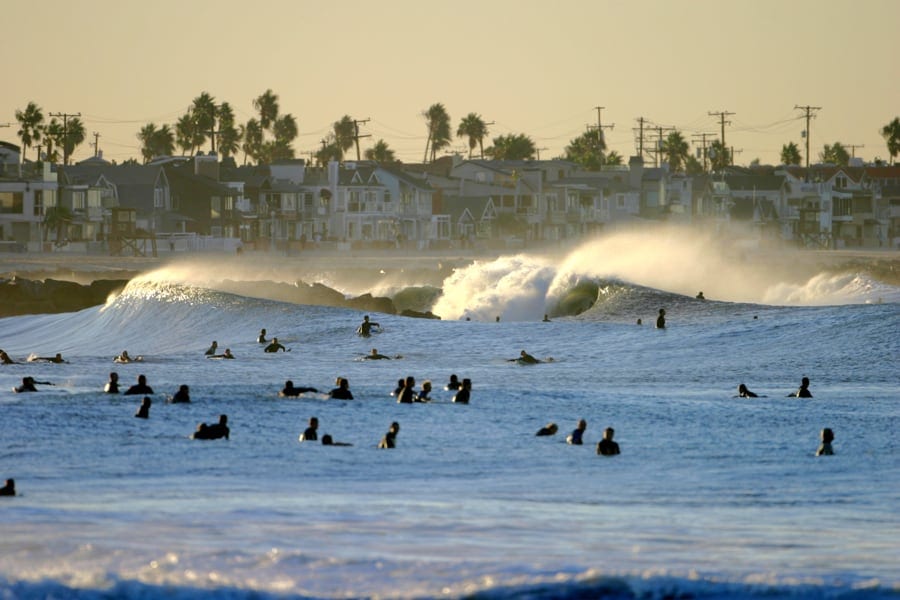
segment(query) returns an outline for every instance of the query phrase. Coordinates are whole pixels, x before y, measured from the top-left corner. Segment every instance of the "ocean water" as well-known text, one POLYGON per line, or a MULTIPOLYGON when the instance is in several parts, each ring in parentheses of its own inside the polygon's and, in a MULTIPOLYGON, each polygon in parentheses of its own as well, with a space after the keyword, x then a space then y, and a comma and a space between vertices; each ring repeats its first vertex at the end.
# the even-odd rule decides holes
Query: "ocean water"
MULTIPOLYGON (((383 332, 365 340, 354 334, 363 313, 342 308, 300 305, 223 291, 223 279, 278 281, 278 269, 227 263, 218 271, 184 265, 147 274, 105 305, 72 314, 0 318, 0 346, 18 360, 62 352, 68 364, 27 363, 0 367, 0 480, 14 476, 19 496, 0 499, 0 598, 758 598, 900 598, 900 290, 858 274, 825 274, 789 281, 717 258, 697 259, 691 247, 670 253, 655 270, 644 257, 626 259, 611 243, 580 246, 562 259, 519 255, 486 260, 446 275, 434 310, 443 321, 370 313, 383 332), (103 383, 114 369, 125 387, 143 373, 155 391, 149 420, 132 418, 141 397, 102 394, 103 383), (434 382, 433 403, 399 406, 389 392, 406 375, 434 382), (355 400, 339 401, 314 393, 291 399, 277 397, 285 379, 326 392, 338 376, 348 377, 355 400), (197 441, 189 439, 198 422, 214 422, 221 413, 229 416, 231 440, 197 441), (473 380, 472 402, 459 406, 443 388, 451 372, 473 380), (311 416, 345 448, 297 441, 311 416), (598 457, 595 446, 607 425, 615 428, 621 456, 598 457), (291 351, 265 355, 255 340, 263 326, 291 351), (814 457, 822 427, 835 430, 834 457, 814 457), (26 375, 52 383, 33 395, 9 392, 26 375), (202 354, 213 339, 239 357, 234 361, 208 360, 202 354), (401 424, 395 450, 378 450, 377 443, 393 420, 401 424), (564 439, 582 417, 588 422, 584 446, 569 446, 564 439), (811 379, 812 399, 787 398, 805 375, 811 379), (181 383, 191 386, 191 404, 166 404, 181 383), (550 362, 528 366, 509 361, 523 349, 550 362), (124 349, 144 362, 115 365, 110 359, 124 349), (555 437, 534 437, 548 421, 560 425, 555 437), (746 383, 760 398, 735 398, 737 384, 746 383), (394 360, 367 361, 360 358, 374 347, 394 360), (593 294, 594 307, 574 315, 584 293, 593 294), (667 329, 652 327, 660 307, 667 309, 667 329), (702 288, 708 301, 693 299, 702 288)), ((359 290, 337 272, 322 275, 334 286, 358 294, 359 290)), ((416 282, 400 278, 374 291, 395 293, 416 282)))

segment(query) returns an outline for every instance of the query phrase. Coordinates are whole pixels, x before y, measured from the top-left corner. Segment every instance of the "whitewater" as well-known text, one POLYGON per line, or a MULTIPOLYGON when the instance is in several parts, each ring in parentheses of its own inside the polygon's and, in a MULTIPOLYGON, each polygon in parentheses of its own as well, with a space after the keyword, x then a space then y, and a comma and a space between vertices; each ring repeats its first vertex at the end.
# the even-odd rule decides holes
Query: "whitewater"
POLYGON ((553 255, 511 254, 452 268, 436 264, 432 273, 386 267, 363 276, 340 269, 318 271, 313 278, 347 294, 387 295, 443 317, 433 320, 287 302, 279 290, 299 286, 292 263, 241 258, 179 261, 137 277, 106 304, 74 313, 0 318, 0 346, 21 364, 0 366, 0 479, 15 478, 18 496, 0 498, 0 598, 798 598, 900 598, 900 408, 900 288, 859 273, 818 272, 799 279, 709 239, 621 234, 553 255), (141 397, 101 393, 110 371, 118 372, 124 389, 144 373, 155 392, 149 420, 133 418, 141 397), (433 381, 433 403, 400 406, 390 394, 399 378, 433 381), (229 417, 230 440, 190 440, 198 422, 215 422, 222 413, 229 417), (452 373, 474 381, 470 405, 454 404, 444 385, 452 373), (352 447, 329 447, 297 439, 313 415, 320 429, 352 447), (605 427, 614 427, 622 455, 598 457, 595 448, 605 427), (290 351, 266 355, 255 338, 263 327, 290 351), (814 457, 823 427, 835 430, 834 457, 814 457), (278 397, 286 379, 321 391, 296 398, 278 397), (336 377, 348 377, 354 401, 328 399, 336 377), (401 425, 395 450, 378 450, 377 443, 394 420, 401 425), (588 422, 584 446, 569 446, 564 439, 582 417, 588 422), (25 375, 49 383, 30 395, 11 392, 25 375), (370 339, 354 335, 364 313, 382 326, 370 339), (213 339, 237 360, 208 360, 203 354, 213 339), (789 398, 804 375, 811 379, 812 399, 789 398), (51 356, 58 351, 68 364, 26 363, 28 355, 51 356), (190 386, 190 404, 166 403, 182 383, 190 386), (547 362, 525 366, 512 361, 524 349, 547 362), (116 365, 111 359, 124 349, 144 362, 116 365), (559 425, 556 436, 534 437, 548 421, 559 425), (736 398, 739 383, 745 383, 760 398, 736 398), (363 360, 373 347, 394 360, 363 360), (666 329, 653 327, 659 308, 666 309, 666 329))

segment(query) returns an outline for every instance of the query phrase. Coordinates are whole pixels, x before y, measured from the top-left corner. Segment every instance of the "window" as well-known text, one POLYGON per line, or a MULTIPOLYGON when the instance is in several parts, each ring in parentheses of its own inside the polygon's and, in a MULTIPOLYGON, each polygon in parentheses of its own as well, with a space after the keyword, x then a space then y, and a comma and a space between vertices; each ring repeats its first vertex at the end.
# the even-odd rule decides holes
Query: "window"
POLYGON ((165 190, 157 187, 158 188, 154 188, 154 208, 165 208, 165 190))
POLYGON ((23 192, 0 192, 0 213, 5 214, 23 214, 24 196, 23 192))
POLYGON ((616 199, 616 205, 617 209, 625 209, 626 207, 626 202, 625 195, 623 194, 617 194, 616 199))
POLYGON ((72 206, 73 210, 83 210, 86 208, 85 191, 73 191, 72 196, 72 206))
POLYGON ((210 217, 214 219, 221 218, 222 203, 220 197, 212 197, 210 200, 210 217))

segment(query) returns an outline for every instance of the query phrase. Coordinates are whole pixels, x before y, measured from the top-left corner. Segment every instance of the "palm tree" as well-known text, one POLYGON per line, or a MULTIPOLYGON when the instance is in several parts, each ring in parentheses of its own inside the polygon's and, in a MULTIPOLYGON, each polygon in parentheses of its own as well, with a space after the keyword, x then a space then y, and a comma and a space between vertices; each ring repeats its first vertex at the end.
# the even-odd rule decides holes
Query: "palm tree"
POLYGON ((728 148, 724 146, 720 140, 716 140, 709 145, 708 155, 710 159, 711 167, 713 171, 721 171, 730 164, 730 153, 728 148))
POLYGON ((218 112, 218 108, 213 97, 208 93, 204 91, 194 99, 189 110, 192 116, 194 123, 198 149, 209 136, 212 146, 211 150, 215 153, 215 137, 214 133, 218 112))
POLYGON ((512 134, 505 136, 500 136, 493 139, 493 148, 489 148, 487 153, 497 160, 518 160, 533 159, 536 153, 536 148, 532 139, 524 134, 512 134))
POLYGON ((688 142, 684 140, 683 136, 678 130, 673 130, 666 138, 663 142, 661 150, 665 156, 670 168, 671 172, 680 172, 684 170, 685 163, 689 154, 689 146, 688 142))
MULTIPOLYGON (((15 110, 15 116, 20 126, 20 128, 17 134, 21 140, 24 148, 31 148, 33 144, 40 142, 42 136, 44 117, 41 109, 35 102, 29 102, 25 110, 15 110)), ((25 159, 25 152, 21 156, 23 164, 25 159)), ((39 149, 36 160, 40 161, 39 149)))
POLYGON ((263 141, 263 129, 260 124, 256 119, 250 118, 245 125, 241 127, 241 137, 244 141, 241 147, 244 153, 244 165, 249 157, 259 162, 263 141))
POLYGON ((610 165, 623 165, 623 157, 617 152, 613 150, 608 153, 605 158, 605 164, 610 165))
POLYGON ((483 140, 489 134, 487 126, 481 117, 474 112, 469 114, 461 120, 457 132, 457 137, 468 137, 469 154, 467 158, 471 159, 474 148, 478 146, 480 150, 481 159, 484 159, 483 140))
POLYGON ((187 113, 178 119, 175 126, 176 142, 178 146, 182 151, 182 156, 189 152, 193 153, 194 146, 197 133, 195 123, 190 113, 187 113))
POLYGON ((168 124, 163 124, 155 133, 152 142, 153 147, 157 156, 168 156, 174 154, 175 144, 175 135, 171 128, 168 124))
POLYGON ((355 121, 349 115, 345 115, 341 120, 337 121, 333 124, 334 140, 336 145, 340 150, 342 159, 347 151, 354 146, 357 139, 356 135, 357 133, 355 121))
POLYGON ((783 145, 780 157, 782 165, 801 165, 801 154, 799 148, 796 143, 790 142, 787 144, 783 145))
POLYGON ((687 175, 692 176, 698 176, 704 174, 704 167, 698 158, 693 155, 689 155, 685 163, 685 171, 687 175))
POLYGON ((83 122, 77 117, 69 119, 65 127, 64 134, 62 139, 62 143, 64 156, 64 164, 68 164, 68 159, 77 147, 85 141, 86 134, 83 122))
POLYGON ((602 140, 594 131, 586 131, 578 137, 570 141, 569 145, 565 148, 565 152, 564 156, 566 160, 579 164, 589 171, 599 171, 604 163, 603 147, 601 145, 602 140))
POLYGON ((151 122, 144 126, 137 135, 138 138, 141 142, 141 154, 145 164, 154 158, 155 152, 153 141, 157 133, 156 125, 151 122))
POLYGON ((240 134, 235 125, 234 111, 228 102, 223 102, 218 108, 218 130, 216 136, 216 142, 218 146, 218 151, 222 156, 226 158, 237 153, 239 149, 240 134))
POLYGON ((343 153, 337 143, 331 135, 327 140, 323 140, 323 146, 316 153, 316 161, 319 166, 326 166, 329 162, 342 160, 343 153))
POLYGON ((881 133, 887 144, 887 148, 891 157, 891 162, 894 163, 898 154, 900 154, 900 117, 895 117, 893 120, 882 128, 881 133))
POLYGON ((849 165, 850 154, 841 142, 836 142, 832 145, 825 144, 819 157, 822 162, 845 166, 849 165))
POLYGON ((428 136, 426 144, 425 155, 423 162, 428 162, 429 150, 432 162, 434 161, 438 150, 448 146, 450 144, 451 136, 450 117, 442 103, 435 103, 427 111, 422 112, 425 118, 428 131, 428 136))
POLYGON ((273 93, 271 89, 267 89, 263 94, 256 98, 253 102, 253 106, 258 112, 260 125, 263 130, 268 130, 273 122, 278 118, 279 111, 278 96, 273 93))
POLYGON ((51 118, 50 122, 43 126, 42 131, 42 135, 46 143, 46 159, 53 164, 59 162, 59 147, 64 136, 63 124, 55 118, 51 118))
POLYGON ((383 139, 379 139, 372 148, 367 149, 365 152, 365 158, 368 160, 372 160, 381 163, 392 163, 396 161, 394 152, 383 139))

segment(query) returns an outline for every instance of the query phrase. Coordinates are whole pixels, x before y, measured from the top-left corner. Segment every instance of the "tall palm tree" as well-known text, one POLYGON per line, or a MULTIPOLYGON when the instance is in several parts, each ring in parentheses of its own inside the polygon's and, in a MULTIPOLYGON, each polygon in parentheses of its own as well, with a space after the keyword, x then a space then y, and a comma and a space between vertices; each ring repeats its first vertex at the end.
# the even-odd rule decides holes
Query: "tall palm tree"
MULTIPOLYGON (((31 148, 33 144, 40 142, 43 130, 44 118, 41 108, 35 102, 29 102, 25 109, 15 111, 15 116, 20 126, 20 128, 17 134, 21 140, 24 148, 31 148)), ((24 164, 25 152, 23 151, 21 159, 24 164)), ((39 150, 35 160, 40 160, 39 150)))
POLYGON ((211 150, 215 152, 215 137, 214 132, 218 110, 215 100, 210 94, 204 91, 194 99, 189 110, 193 118, 196 135, 196 139, 199 140, 198 149, 209 137, 212 146, 211 150))
POLYGON ((460 122, 457 132, 457 137, 468 137, 469 154, 467 158, 471 159, 473 151, 477 145, 480 149, 480 154, 482 159, 484 158, 483 141, 488 134, 488 130, 487 126, 479 114, 473 112, 464 117, 460 122))
POLYGON ((156 125, 151 122, 142 127, 137 136, 141 143, 141 154, 145 164, 155 157, 154 139, 157 133, 156 125))
POLYGON ((781 162, 784 165, 800 165, 802 160, 800 150, 797 144, 793 142, 789 142, 788 144, 783 145, 780 156, 781 162))
POLYGON ((267 89, 263 94, 256 98, 253 102, 254 108, 258 111, 259 117, 259 122, 263 130, 268 130, 274 121, 278 118, 279 112, 278 96, 273 93, 271 89, 267 89))
POLYGON ((67 121, 64 130, 64 134, 62 140, 64 159, 65 164, 68 164, 68 159, 77 147, 84 142, 86 135, 84 124, 77 116, 67 121))
POLYGON ((900 154, 900 117, 895 117, 892 121, 884 126, 881 131, 881 135, 885 139, 892 163, 896 162, 897 155, 900 154))
POLYGON ((451 136, 450 117, 442 103, 435 103, 427 110, 422 113, 425 118, 428 131, 428 136, 426 144, 425 155, 423 162, 428 162, 429 150, 432 162, 434 161, 438 150, 447 146, 450 144, 451 136))
POLYGON ((235 126, 235 119, 233 110, 228 102, 223 102, 218 108, 218 130, 216 136, 218 151, 223 157, 228 157, 237 153, 239 149, 240 134, 238 130, 235 126))
POLYGON ((689 145, 680 132, 675 129, 667 136, 662 145, 662 151, 665 156, 670 168, 671 172, 679 172, 683 171, 689 152, 689 145))
POLYGON ((729 149, 722 144, 721 140, 716 140, 709 145, 708 155, 710 159, 711 167, 713 171, 721 171, 730 164, 730 154, 729 149))
POLYGON ((333 128, 335 143, 340 150, 342 158, 347 151, 353 147, 357 139, 357 133, 355 121, 349 115, 345 115, 338 121, 333 124, 333 128))
POLYGON ((186 113, 177 120, 175 127, 176 143, 182 151, 182 156, 188 152, 193 153, 197 134, 196 129, 196 125, 190 113, 186 113))
POLYGON ((46 143, 46 159, 53 164, 59 162, 59 150, 64 134, 63 124, 55 118, 52 118, 42 129, 42 136, 46 143))
POLYGON ((372 160, 381 163, 392 163, 396 161, 394 152, 383 139, 379 139, 372 148, 367 149, 365 152, 365 158, 368 160, 372 160))
POLYGON ((241 128, 241 138, 244 140, 241 148, 244 153, 244 165, 249 157, 259 162, 263 141, 263 129, 257 119, 251 118, 241 128))

